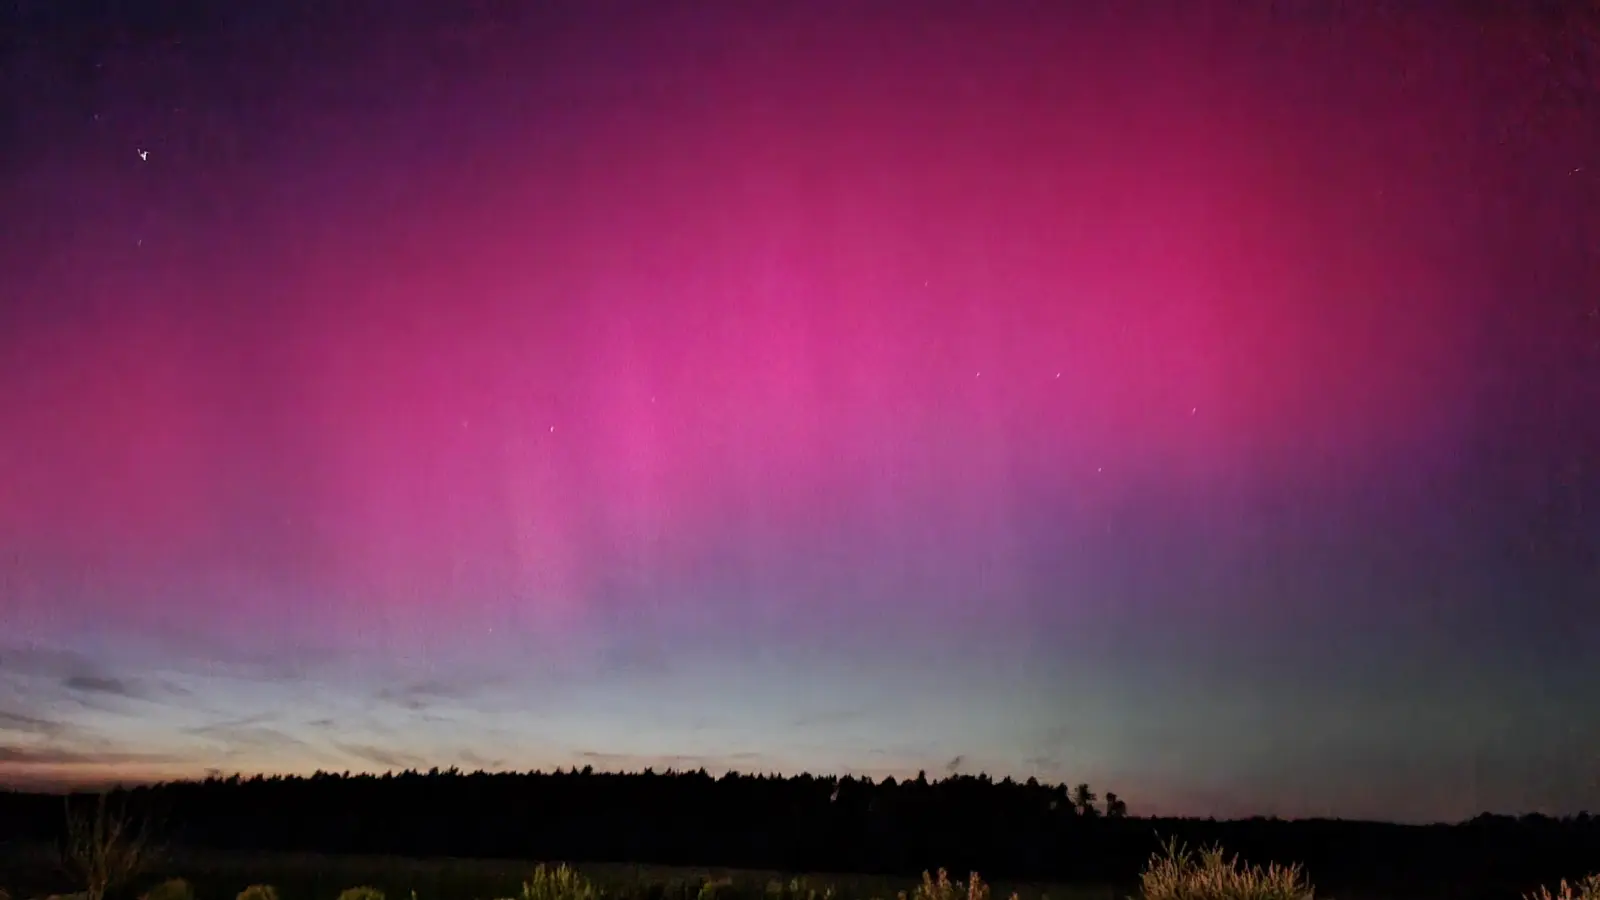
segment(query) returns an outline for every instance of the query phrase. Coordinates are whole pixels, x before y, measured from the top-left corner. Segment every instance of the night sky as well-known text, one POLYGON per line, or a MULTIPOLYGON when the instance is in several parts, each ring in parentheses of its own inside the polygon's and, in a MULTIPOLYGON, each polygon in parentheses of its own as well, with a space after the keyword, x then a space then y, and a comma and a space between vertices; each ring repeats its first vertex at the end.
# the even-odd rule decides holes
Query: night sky
POLYGON ((1036 777, 1119 792, 1137 813, 1459 819, 1481 812, 1600 810, 1600 113, 1518 36, 1582 46, 1539 25, 1435 12, 1333 14, 1334 3, 334 3, 22 4, 6 11, 0 104, 0 782, 33 787, 274 771, 571 767, 1036 777))

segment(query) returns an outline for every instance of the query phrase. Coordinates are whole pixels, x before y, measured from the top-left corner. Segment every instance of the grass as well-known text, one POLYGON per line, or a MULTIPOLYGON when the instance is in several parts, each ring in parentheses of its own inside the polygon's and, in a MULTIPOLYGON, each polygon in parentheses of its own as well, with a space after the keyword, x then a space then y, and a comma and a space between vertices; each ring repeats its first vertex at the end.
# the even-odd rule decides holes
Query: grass
POLYGON ((1141 877, 1141 892, 1145 900, 1313 900, 1314 891, 1298 864, 1285 867, 1274 863, 1266 867, 1245 865, 1237 856, 1227 857, 1219 845, 1193 852, 1175 841, 1169 841, 1160 853, 1153 855, 1141 877))
MULTIPOLYGON (((942 870, 907 888, 902 879, 869 876, 798 874, 763 871, 623 865, 545 866, 513 861, 276 854, 244 855, 182 854, 138 881, 140 900, 564 900, 1315 900, 1315 890, 1299 865, 1250 865, 1214 846, 1194 851, 1172 841, 1151 857, 1132 896, 1111 887, 1027 884, 987 884, 974 872, 965 880, 954 879, 942 870)), ((1572 883, 1566 881, 1522 895, 1524 900, 1600 900, 1600 874, 1572 883)), ((20 891, 14 883, 11 895, 0 887, 0 900, 40 896, 73 888, 58 884, 52 889, 20 891)))
MULTIPOLYGON (((418 859, 378 856, 326 856, 310 854, 184 854, 178 855, 140 881, 141 890, 169 876, 180 876, 192 885, 194 900, 271 900, 265 897, 239 898, 239 893, 249 885, 269 885, 277 890, 276 900, 334 900, 354 886, 368 887, 390 900, 447 900, 584 900, 575 881, 559 885, 551 880, 560 869, 547 869, 544 880, 531 877, 539 870, 531 863, 512 860, 418 859)), ((674 867, 621 864, 578 864, 568 871, 594 889, 594 900, 827 900, 938 900, 989 900, 970 896, 963 885, 959 897, 924 894, 924 885, 908 886, 903 878, 692 867, 674 867)), ((1124 900, 1111 886, 1005 883, 992 886, 994 900, 1016 896, 1017 900, 1124 900)), ((374 893, 358 900, 377 900, 374 893)))
POLYGON ((1600 874, 1592 874, 1576 883, 1570 884, 1565 880, 1560 881, 1555 892, 1547 887, 1541 886, 1537 891, 1526 896, 1526 900, 1600 900, 1600 874))

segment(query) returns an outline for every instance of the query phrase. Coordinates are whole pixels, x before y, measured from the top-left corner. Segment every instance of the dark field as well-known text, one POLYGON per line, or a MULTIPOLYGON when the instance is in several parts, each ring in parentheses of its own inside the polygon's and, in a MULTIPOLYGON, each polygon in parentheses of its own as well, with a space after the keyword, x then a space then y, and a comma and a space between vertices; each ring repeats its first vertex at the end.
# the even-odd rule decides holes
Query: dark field
MULTIPOLYGON (((247 885, 264 884, 275 886, 281 900, 333 900, 346 888, 371 885, 393 900, 408 900, 414 891, 417 900, 489 900, 522 896, 523 884, 538 863, 518 860, 418 859, 384 856, 340 856, 309 854, 236 854, 179 852, 141 878, 134 894, 168 877, 182 877, 193 885, 198 900, 233 900, 247 885)), ((889 900, 916 887, 916 880, 886 876, 784 872, 705 867, 676 867, 611 863, 574 866, 608 896, 644 900, 696 900, 706 884, 713 884, 717 898, 767 897, 775 883, 783 885, 785 896, 804 898, 814 890, 819 900, 831 889, 837 900, 889 900)), ((79 890, 57 870, 52 849, 41 844, 0 850, 0 886, 17 898, 40 897, 79 890)), ((1007 898, 1014 893, 1022 900, 1108 900, 1130 893, 1135 887, 998 882, 990 886, 994 897, 1007 898)))
MULTIPOLYGON (((196 900, 233 900, 250 885, 271 885, 281 900, 336 900, 348 887, 373 887, 392 900, 495 900, 524 897, 524 883, 540 864, 531 861, 309 854, 176 852, 113 898, 136 898, 164 879, 182 877, 192 886, 196 900)), ((683 867, 590 862, 573 866, 607 897, 629 900, 887 900, 916 896, 917 879, 876 875, 785 872, 715 867, 683 867)), ((76 887, 60 873, 51 847, 39 845, 0 846, 0 887, 15 900, 72 894, 76 887)), ((987 885, 992 900, 1122 900, 1140 897, 1140 885, 998 882, 987 885)), ((1317 897, 1344 900, 1443 900, 1482 893, 1508 897, 1524 896, 1507 885, 1478 885, 1479 890, 1464 892, 1449 888, 1443 878, 1438 885, 1398 885, 1315 892, 1317 897)), ((1592 900, 1575 890, 1571 900, 1592 900)), ((966 900, 964 889, 950 900, 966 900)))
POLYGON ((1483 816, 1451 825, 1418 826, 1339 820, 1215 820, 1139 818, 1094 803, 1092 790, 964 776, 897 783, 811 777, 708 777, 703 773, 464 773, 436 772, 380 776, 319 774, 308 778, 207 779, 94 795, 0 794, 0 887, 17 900, 82 891, 88 882, 62 867, 58 847, 72 847, 81 864, 84 837, 118 825, 152 837, 159 852, 95 900, 235 900, 252 885, 273 887, 243 900, 1012 900, 1123 900, 1313 900, 1522 900, 1548 885, 1560 900, 1600 900, 1600 878, 1563 895, 1558 884, 1600 871, 1600 822, 1593 817, 1483 816), (183 891, 149 894, 152 888, 175 877, 188 883, 183 891), (951 880, 923 882, 920 874, 946 868, 951 880))

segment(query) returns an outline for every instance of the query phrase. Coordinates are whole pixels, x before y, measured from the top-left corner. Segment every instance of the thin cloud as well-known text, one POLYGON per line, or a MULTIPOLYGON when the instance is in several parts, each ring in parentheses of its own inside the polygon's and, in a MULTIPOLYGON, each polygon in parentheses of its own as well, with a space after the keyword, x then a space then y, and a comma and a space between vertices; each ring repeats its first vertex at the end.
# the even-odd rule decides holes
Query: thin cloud
POLYGON ((307 746, 305 742, 272 725, 276 720, 269 716, 251 716, 233 720, 216 722, 184 729, 185 734, 217 741, 227 745, 232 749, 270 749, 307 746))
POLYGON ((151 652, 167 663, 193 675, 203 674, 208 679, 224 678, 278 684, 301 683, 348 662, 349 654, 330 647, 298 643, 289 648, 276 648, 270 651, 250 646, 214 629, 200 628, 179 619, 169 619, 162 622, 159 632, 149 636, 151 652))
POLYGON ((0 646, 0 672, 60 678, 95 669, 93 663, 87 656, 73 651, 57 649, 34 644, 0 646))
MULTIPOLYGON (((107 699, 167 700, 191 697, 192 692, 177 684, 164 681, 147 685, 139 681, 115 676, 107 671, 93 659, 77 652, 33 645, 0 647, 0 675, 45 680, 66 691, 71 700, 95 708, 107 708, 102 705, 107 699)), ((39 685, 28 686, 27 691, 39 691, 39 685)))
POLYGON ((459 759, 465 766, 480 770, 490 770, 503 768, 506 760, 482 757, 470 750, 463 750, 458 755, 459 759))
POLYGON ((161 691, 175 698, 189 699, 197 696, 193 690, 171 681, 162 681, 159 685, 161 691))
POLYGON ((754 752, 739 752, 718 755, 678 754, 644 755, 597 751, 581 751, 577 756, 587 763, 609 770, 635 771, 650 768, 657 771, 667 770, 692 771, 704 768, 709 773, 728 771, 753 771, 782 768, 762 754, 754 752))
POLYGON ((464 699, 470 693, 466 685, 448 683, 443 681, 434 680, 419 682, 397 688, 385 688, 377 694, 379 700, 397 705, 410 711, 422 711, 440 703, 464 699))
POLYGON ((66 723, 10 711, 0 710, 0 733, 8 732, 48 736, 58 734, 67 728, 66 723))
POLYGON ((84 750, 53 745, 37 746, 25 746, 13 744, 0 744, 0 764, 41 765, 109 765, 139 763, 165 763, 177 761, 172 755, 108 750, 84 750))
POLYGON ((90 694, 112 695, 127 698, 138 698, 142 695, 128 682, 117 678, 85 674, 75 674, 62 679, 62 686, 71 691, 90 694))
POLYGON ((415 756, 370 745, 334 742, 333 746, 342 752, 361 761, 391 770, 421 769, 425 767, 423 760, 415 756))

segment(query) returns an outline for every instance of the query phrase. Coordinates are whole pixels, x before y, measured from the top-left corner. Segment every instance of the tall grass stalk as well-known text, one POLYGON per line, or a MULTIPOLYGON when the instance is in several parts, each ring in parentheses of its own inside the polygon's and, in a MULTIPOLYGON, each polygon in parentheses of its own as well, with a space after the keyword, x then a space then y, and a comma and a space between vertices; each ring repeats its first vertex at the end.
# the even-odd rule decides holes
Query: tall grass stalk
POLYGON ((1557 890, 1553 892, 1546 886, 1540 886, 1537 891, 1525 895, 1526 900, 1600 900, 1600 873, 1590 875, 1571 885, 1564 879, 1559 882, 1557 890))
POLYGON ((1300 865, 1284 866, 1274 863, 1265 867, 1244 865, 1236 856, 1227 857, 1219 845, 1194 852, 1174 840, 1169 840, 1159 853, 1153 854, 1139 881, 1143 900, 1313 900, 1314 889, 1305 878, 1300 865))

